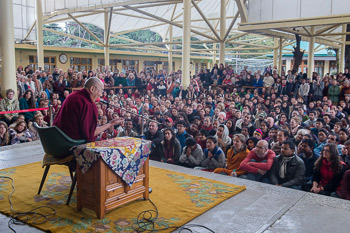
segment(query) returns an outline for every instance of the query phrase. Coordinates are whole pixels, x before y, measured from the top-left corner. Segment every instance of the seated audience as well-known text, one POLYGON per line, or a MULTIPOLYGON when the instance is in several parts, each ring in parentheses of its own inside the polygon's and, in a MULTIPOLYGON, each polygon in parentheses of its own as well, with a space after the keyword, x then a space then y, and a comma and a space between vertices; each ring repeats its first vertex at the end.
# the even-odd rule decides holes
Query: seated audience
POLYGON ((301 190, 304 181, 305 171, 305 166, 303 160, 296 154, 296 150, 295 145, 292 141, 287 140, 282 143, 281 154, 276 156, 274 159, 273 165, 270 172, 270 180, 272 184, 285 187, 301 190))
POLYGON ((213 171, 217 168, 224 168, 225 166, 225 155, 223 151, 218 147, 217 143, 217 139, 213 136, 209 136, 207 137, 206 146, 207 147, 204 151, 204 157, 202 163, 201 161, 201 165, 204 169, 203 170, 212 172, 213 171))
POLYGON ((313 176, 312 181, 312 185, 311 192, 330 196, 329 195, 333 192, 335 192, 337 188, 340 184, 342 178, 345 171, 345 165, 340 159, 336 144, 330 143, 325 145, 320 156, 315 163, 313 176))
POLYGON ((186 146, 185 146, 181 155, 179 159, 180 165, 187 167, 193 168, 199 166, 200 166, 201 162, 203 159, 203 151, 200 145, 196 142, 194 138, 190 137, 186 139, 186 146))
POLYGON ((244 175, 246 172, 242 169, 240 167, 241 162, 246 158, 249 152, 245 143, 245 139, 244 135, 240 134, 235 134, 232 139, 233 143, 233 145, 229 150, 228 148, 226 163, 227 163, 226 168, 217 168, 213 171, 216 173, 229 175, 236 176, 244 175))
POLYGON ((240 168, 246 172, 247 174, 240 177, 245 178, 251 180, 257 181, 261 181, 268 182, 267 179, 268 180, 267 172, 271 169, 275 155, 275 154, 272 150, 268 149, 268 142, 264 140, 260 140, 252 151, 250 151, 246 158, 241 162, 240 168))

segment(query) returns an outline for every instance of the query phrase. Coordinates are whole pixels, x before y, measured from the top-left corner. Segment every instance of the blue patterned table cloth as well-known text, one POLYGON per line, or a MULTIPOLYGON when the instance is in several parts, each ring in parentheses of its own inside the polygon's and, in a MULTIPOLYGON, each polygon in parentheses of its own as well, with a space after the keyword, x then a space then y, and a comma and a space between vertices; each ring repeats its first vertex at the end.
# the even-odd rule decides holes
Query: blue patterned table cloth
POLYGON ((151 148, 151 141, 129 137, 119 137, 111 139, 84 144, 72 148, 72 151, 83 174, 101 157, 106 164, 131 187, 141 168, 149 156, 151 148))

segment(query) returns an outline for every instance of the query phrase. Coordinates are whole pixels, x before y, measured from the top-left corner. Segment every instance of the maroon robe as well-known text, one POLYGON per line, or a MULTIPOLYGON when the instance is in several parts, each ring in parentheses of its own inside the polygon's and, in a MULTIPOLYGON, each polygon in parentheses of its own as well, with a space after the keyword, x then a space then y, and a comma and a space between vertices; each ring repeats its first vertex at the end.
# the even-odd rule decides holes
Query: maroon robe
POLYGON ((63 103, 61 108, 58 113, 53 123, 53 124, 59 128, 70 137, 76 140, 83 139, 88 142, 92 142, 96 140, 96 138, 94 135, 97 125, 98 113, 96 105, 92 100, 87 90, 85 89, 81 89, 70 94, 63 103))

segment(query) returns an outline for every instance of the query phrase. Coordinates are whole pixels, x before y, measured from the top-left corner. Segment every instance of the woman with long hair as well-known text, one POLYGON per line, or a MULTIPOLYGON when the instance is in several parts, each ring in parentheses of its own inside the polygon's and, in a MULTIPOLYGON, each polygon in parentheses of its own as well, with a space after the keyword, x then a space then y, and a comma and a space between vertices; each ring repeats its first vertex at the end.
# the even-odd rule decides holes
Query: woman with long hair
POLYGON ((249 152, 245 143, 246 143, 245 136, 241 134, 236 134, 232 137, 233 145, 227 152, 226 167, 227 168, 217 168, 213 171, 216 173, 223 173, 229 175, 235 176, 239 176, 245 174, 245 171, 241 170, 240 168, 240 164, 247 156, 249 152))
POLYGON ((345 171, 345 165, 340 159, 339 153, 337 147, 337 145, 333 143, 329 143, 324 146, 321 155, 317 160, 314 167, 314 172, 312 180, 312 187, 310 191, 314 193, 317 193, 325 195, 330 195, 331 193, 336 191, 336 189, 340 184, 342 178, 345 171))
POLYGON ((0 121, 0 146, 4 146, 11 145, 12 139, 14 135, 10 133, 8 126, 4 121, 0 121))
POLYGON ((229 131, 229 136, 231 139, 234 133, 235 125, 235 121, 232 119, 227 119, 225 123, 225 124, 227 127, 229 131))
MULTIPOLYGON (((20 109, 23 110, 30 109, 34 109, 35 107, 34 95, 32 91, 32 90, 29 89, 25 91, 22 98, 19 101, 20 109)), ((36 112, 27 112, 22 114, 25 116, 25 120, 27 121, 33 118, 35 113, 36 112)))
POLYGON ((32 141, 32 136, 29 130, 28 131, 27 123, 24 121, 19 121, 13 129, 15 134, 15 135, 12 141, 12 144, 20 142, 28 142, 32 141))
POLYGON ((257 144, 259 140, 258 139, 254 137, 251 137, 247 139, 245 143, 246 143, 247 149, 250 151, 254 149, 257 144))
POLYGON ((174 131, 170 128, 166 128, 163 132, 164 136, 164 140, 160 143, 160 151, 159 149, 160 155, 160 161, 172 164, 178 164, 179 158, 181 154, 181 147, 180 143, 176 138, 174 131))

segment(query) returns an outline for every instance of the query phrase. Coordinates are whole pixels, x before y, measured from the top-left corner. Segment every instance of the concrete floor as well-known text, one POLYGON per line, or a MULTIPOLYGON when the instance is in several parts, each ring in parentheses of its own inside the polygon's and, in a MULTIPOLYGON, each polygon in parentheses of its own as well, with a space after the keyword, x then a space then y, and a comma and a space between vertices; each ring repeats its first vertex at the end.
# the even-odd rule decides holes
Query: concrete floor
MULTIPOLYGON (((242 232, 266 232, 270 233, 285 232, 308 232, 312 233, 316 232, 321 232, 344 233, 349 232, 350 224, 350 201, 343 200, 270 185, 227 176, 220 175, 151 161, 151 166, 163 168, 233 184, 240 185, 244 185, 248 188, 243 192, 227 200, 190 222, 190 224, 200 224, 210 228, 215 232, 221 233, 242 232)), ((30 143, 7 147, 0 147, 0 169, 36 162, 42 160, 43 152, 41 145, 38 141, 30 143)), ((8 217, 0 214, 0 232, 4 233, 11 232, 7 227, 8 217)), ((17 232, 33 233, 42 231, 26 226, 15 226, 17 232)), ((194 228, 194 232, 209 232, 202 229, 194 228)))

